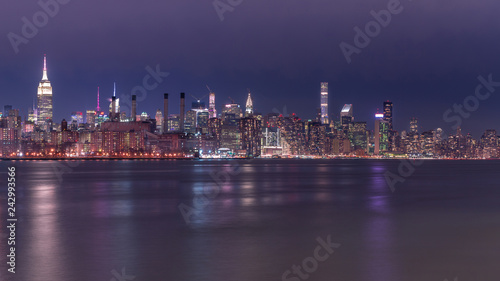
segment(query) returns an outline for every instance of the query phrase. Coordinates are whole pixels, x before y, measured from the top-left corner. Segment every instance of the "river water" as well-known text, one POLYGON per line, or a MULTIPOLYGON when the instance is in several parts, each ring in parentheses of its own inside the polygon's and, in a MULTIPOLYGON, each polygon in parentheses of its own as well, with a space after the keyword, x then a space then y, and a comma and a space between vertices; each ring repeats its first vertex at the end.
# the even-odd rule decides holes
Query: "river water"
POLYGON ((399 160, 336 160, 256 159, 249 160, 147 161, 0 161, 0 219, 0 280, 45 281, 71 280, 136 281, 171 280, 179 281, 332 280, 357 281, 441 281, 445 280, 500 281, 500 161, 426 161, 396 184, 394 192, 388 186, 385 175, 388 170, 398 176, 399 160), (10 165, 16 167, 16 274, 8 273, 7 220, 7 169, 10 165), (335 245, 334 250, 323 247, 320 241, 335 245))

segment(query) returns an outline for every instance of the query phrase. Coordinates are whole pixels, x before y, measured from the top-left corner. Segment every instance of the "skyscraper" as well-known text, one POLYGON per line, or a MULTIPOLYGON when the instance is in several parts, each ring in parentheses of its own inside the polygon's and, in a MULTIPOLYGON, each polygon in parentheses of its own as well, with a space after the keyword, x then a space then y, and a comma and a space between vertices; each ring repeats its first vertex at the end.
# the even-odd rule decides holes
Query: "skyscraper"
POLYGON ((215 107, 215 93, 211 91, 210 90, 209 99, 209 118, 215 118, 217 117, 217 113, 215 107))
POLYGON ((353 105, 351 104, 345 104, 340 114, 342 127, 345 133, 349 128, 349 124, 353 123, 354 118, 353 115, 353 105))
POLYGON ((383 120, 388 122, 389 130, 392 131, 393 129, 393 103, 389 101, 385 101, 383 104, 384 112, 384 116, 383 120))
POLYGON ((383 119, 384 118, 384 114, 380 114, 378 112, 375 116, 375 120, 374 139, 375 143, 374 152, 375 156, 380 154, 380 152, 384 152, 388 150, 388 122, 383 119))
POLYGON ((245 117, 248 117, 253 115, 253 102, 250 91, 248 93, 248 97, 246 103, 245 117))
POLYGON ((51 84, 47 76, 47 71, 46 56, 44 56, 44 60, 43 75, 38 87, 37 98, 37 124, 42 131, 50 131, 53 117, 53 112, 52 89, 51 84))
POLYGON ((410 133, 417 134, 418 132, 418 119, 414 117, 412 119, 411 117, 410 124, 410 133))
POLYGON ((328 109, 328 82, 322 82, 321 85, 321 123, 324 124, 329 124, 328 109))
POLYGON ((90 130, 94 130, 95 129, 96 117, 96 111, 92 110, 87 110, 86 113, 86 122, 90 130))
POLYGON ((252 117, 246 117, 241 119, 239 124, 240 138, 240 148, 246 151, 246 157, 258 157, 261 152, 261 130, 260 123, 255 117, 251 116, 252 117))
POLYGON ((111 121, 119 121, 120 119, 120 99, 118 98, 116 98, 116 83, 114 83, 114 88, 113 95, 110 102, 109 109, 109 117, 111 121))

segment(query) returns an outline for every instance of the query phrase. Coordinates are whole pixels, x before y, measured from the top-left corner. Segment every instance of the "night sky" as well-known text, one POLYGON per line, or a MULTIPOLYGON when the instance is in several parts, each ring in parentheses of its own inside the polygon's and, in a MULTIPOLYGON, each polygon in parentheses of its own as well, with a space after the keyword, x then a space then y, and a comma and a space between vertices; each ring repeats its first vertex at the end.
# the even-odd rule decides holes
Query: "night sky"
MULTIPOLYGON (((443 113, 455 104, 462 104, 465 98, 474 94, 479 75, 486 77, 491 73, 494 81, 500 81, 500 2, 496 0, 401 0, 401 13, 392 15, 391 22, 358 54, 352 55, 352 63, 347 62, 339 46, 342 41, 354 45, 355 26, 363 28, 373 17, 369 11, 386 9, 390 1, 326 0, 278 0, 256 1, 244 0, 220 18, 211 0, 198 1, 186 0, 153 1, 109 0, 72 0, 65 4, 59 4, 59 9, 27 44, 20 44, 17 55, 8 38, 10 32, 22 36, 23 16, 33 23, 33 15, 43 9, 34 1, 10 1, 0 12, 0 56, 1 106, 11 104, 25 115, 36 95, 38 83, 42 76, 43 54, 47 53, 49 74, 54 96, 54 122, 70 117, 72 111, 82 111, 95 108, 97 87, 101 86, 101 106, 106 108, 113 91, 113 82, 117 83, 117 96, 128 95, 135 86, 141 86, 147 66, 171 73, 156 89, 149 91, 145 100, 138 103, 138 112, 146 111, 152 115, 162 106, 163 92, 171 93, 170 113, 178 113, 179 92, 186 92, 189 106, 193 95, 201 98, 207 94, 206 83, 216 92, 217 110, 231 97, 244 106, 247 88, 251 90, 256 110, 262 113, 275 112, 296 113, 304 119, 314 118, 320 103, 320 81, 330 82, 330 116, 337 117, 344 103, 353 103, 355 121, 366 121, 373 128, 373 116, 385 100, 394 101, 394 123, 397 130, 408 129, 411 116, 419 118, 422 131, 440 127, 450 133, 453 123, 443 121, 443 113)), ((478 110, 465 119, 462 128, 477 138, 488 128, 500 130, 500 88, 487 99, 480 102, 478 110)))

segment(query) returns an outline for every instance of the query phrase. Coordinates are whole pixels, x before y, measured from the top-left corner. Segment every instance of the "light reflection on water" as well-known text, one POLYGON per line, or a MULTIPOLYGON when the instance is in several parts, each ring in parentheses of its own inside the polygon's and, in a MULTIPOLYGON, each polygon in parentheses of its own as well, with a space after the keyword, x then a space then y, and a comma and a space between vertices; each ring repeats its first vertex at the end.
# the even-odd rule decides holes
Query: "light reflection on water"
MULTIPOLYGON (((388 170, 397 171, 398 161, 314 160, 282 160, 224 161, 108 161, 82 162, 58 182, 48 162, 16 162, 19 172, 19 215, 22 220, 18 231, 20 271, 15 280, 110 280, 112 269, 119 271, 123 268, 138 280, 279 280, 282 273, 311 254, 317 237, 329 235, 343 246, 312 275, 309 280, 409 280, 443 280, 451 272, 465 280, 495 280, 500 274, 494 265, 499 258, 500 244, 491 231, 500 231, 500 226, 479 223, 498 220, 500 191, 498 187, 500 162, 445 162, 433 161, 424 165, 392 194, 386 183, 384 173, 388 170), (439 250, 460 249, 460 256, 434 252, 433 232, 442 237, 456 237, 439 250), (197 209, 190 224, 186 224, 178 208, 181 203, 197 209), (193 199, 203 197, 207 188, 220 184, 220 192, 201 204, 193 199), (427 247, 428 257, 425 263, 414 262, 427 247), (485 258, 476 261, 472 253, 483 253, 485 258), (485 181, 470 172, 472 164, 477 172, 485 181), (479 181, 483 183, 479 193, 476 185, 479 181), (413 237, 413 233, 427 233, 413 237), (443 256, 452 257, 444 261, 443 256)), ((5 233, 5 210, 1 208, 0 237, 5 233)), ((0 259, 0 270, 5 271, 5 254, 0 259)), ((2 191, 0 200, 5 200, 6 194, 2 191)), ((0 249, 4 252, 5 243, 1 242, 0 249)))

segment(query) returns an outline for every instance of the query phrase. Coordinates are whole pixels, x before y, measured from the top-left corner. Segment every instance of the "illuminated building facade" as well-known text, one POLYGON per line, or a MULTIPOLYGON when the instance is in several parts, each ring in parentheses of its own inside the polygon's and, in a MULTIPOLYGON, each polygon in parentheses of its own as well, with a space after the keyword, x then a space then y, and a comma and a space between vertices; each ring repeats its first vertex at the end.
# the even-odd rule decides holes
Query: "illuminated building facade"
POLYGON ((231 103, 233 104, 226 104, 222 112, 222 119, 224 120, 226 119, 226 115, 230 114, 236 119, 240 119, 242 115, 242 110, 239 104, 231 103))
POLYGON ((351 104, 345 104, 341 111, 340 115, 342 128, 345 134, 346 133, 347 133, 350 124, 354 121, 353 112, 353 105, 351 104))
POLYGON ((86 123, 88 127, 90 130, 94 130, 95 129, 96 121, 96 111, 92 110, 87 110, 86 113, 86 123))
POLYGON ((214 92, 210 92, 209 97, 209 118, 217 118, 217 112, 215 106, 215 94, 214 92))
POLYGON ((254 111, 253 106, 253 100, 251 96, 251 94, 249 91, 246 103, 245 117, 249 117, 253 115, 254 111))
POLYGON ((190 110, 185 113, 184 127, 184 132, 189 133, 195 133, 196 131, 196 122, 197 112, 194 110, 190 110))
POLYGON ((310 155, 323 156, 326 150, 326 126, 318 122, 312 122, 308 124, 308 149, 310 155))
POLYGON ((418 132, 418 119, 414 117, 412 119, 411 117, 410 124, 410 133, 413 134, 417 134, 418 132))
POLYGON ((169 132, 176 132, 180 130, 180 121, 179 123, 180 115, 178 114, 170 114, 168 118, 168 124, 169 132))
POLYGON ((378 112, 375 116, 376 120, 375 119, 374 140, 375 144, 374 153, 375 155, 379 155, 382 152, 384 152, 388 150, 388 122, 384 120, 383 119, 384 115, 382 114, 378 114, 378 112))
POLYGON ((365 122, 355 122, 350 125, 349 130, 349 140, 351 141, 354 151, 358 150, 362 150, 366 152, 368 152, 368 147, 369 137, 367 129, 367 123, 365 122))
POLYGON ((155 116, 156 124, 156 128, 155 133, 159 134, 163 134, 164 125, 163 122, 163 115, 161 110, 159 109, 157 109, 155 116))
POLYGON ((37 97, 37 126, 43 131, 47 132, 51 130, 53 115, 53 102, 52 87, 47 75, 47 65, 46 56, 44 56, 44 63, 42 79, 39 84, 38 88, 37 97))
POLYGON ((208 134, 214 137, 216 137, 215 138, 217 142, 217 147, 220 147, 221 143, 222 124, 222 120, 219 118, 209 118, 207 124, 208 122, 208 134))
POLYGON ((239 127, 241 136, 240 138, 241 144, 240 146, 242 150, 245 150, 247 157, 256 157, 260 156, 261 150, 261 128, 259 120, 253 117, 245 117, 240 120, 240 125, 239 127))
POLYGON ((324 124, 329 124, 328 107, 328 82, 322 82, 321 85, 321 123, 324 124))
POLYGON ((389 130, 392 131, 393 129, 393 103, 389 101, 387 101, 383 103, 383 105, 384 115, 383 120, 387 122, 389 127, 389 130))
POLYGON ((294 114, 290 117, 278 117, 278 125, 280 130, 281 138, 281 145, 283 148, 283 154, 288 155, 304 155, 306 151, 305 130, 305 125, 303 121, 294 114))

